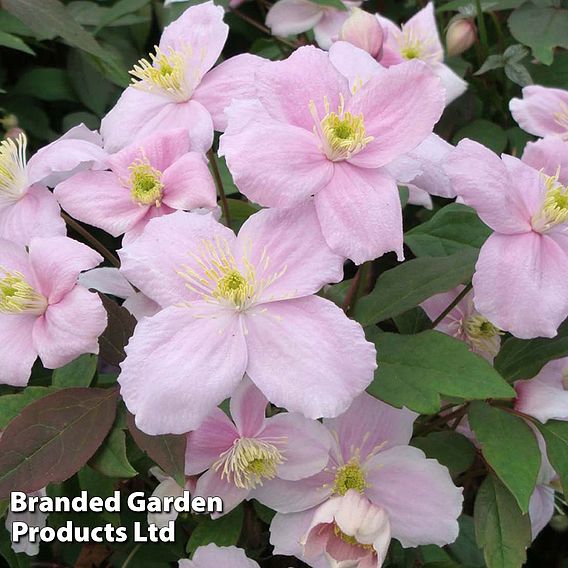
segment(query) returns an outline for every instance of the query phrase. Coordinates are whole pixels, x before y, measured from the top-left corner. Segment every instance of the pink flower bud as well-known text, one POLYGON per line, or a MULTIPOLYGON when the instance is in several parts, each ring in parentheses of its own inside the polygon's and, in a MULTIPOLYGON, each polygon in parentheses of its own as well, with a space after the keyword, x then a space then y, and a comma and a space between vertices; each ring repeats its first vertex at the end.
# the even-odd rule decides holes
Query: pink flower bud
POLYGON ((339 40, 347 41, 353 45, 366 51, 375 58, 379 57, 382 51, 382 47, 384 38, 384 32, 379 22, 375 16, 359 8, 353 8, 349 17, 344 23, 339 32, 339 40))
POLYGON ((475 43, 477 36, 477 30, 473 19, 463 18, 460 17, 451 21, 446 32, 446 42, 447 52, 449 56, 459 55, 468 49, 475 43))

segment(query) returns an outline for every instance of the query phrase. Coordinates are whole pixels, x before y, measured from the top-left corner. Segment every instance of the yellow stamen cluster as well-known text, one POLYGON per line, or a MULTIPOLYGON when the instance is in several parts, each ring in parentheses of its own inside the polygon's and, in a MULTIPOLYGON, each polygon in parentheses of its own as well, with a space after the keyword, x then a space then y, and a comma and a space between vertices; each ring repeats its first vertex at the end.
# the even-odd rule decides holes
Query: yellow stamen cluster
POLYGON ((47 307, 47 301, 45 297, 34 290, 21 273, 16 271, 10 272, 3 268, 0 268, 4 273, 4 277, 0 279, 0 313, 13 314, 29 313, 38 315, 44 313, 47 307))
POLYGON ((554 176, 548 176, 544 175, 546 192, 544 201, 540 212, 532 218, 532 223, 533 229, 538 232, 543 233, 557 226, 568 222, 568 187, 564 187, 558 182, 559 172, 554 176))
POLYGON ((246 250, 239 266, 227 241, 218 237, 214 241, 208 240, 202 240, 199 254, 190 254, 197 263, 198 270, 186 265, 177 273, 186 281, 185 286, 192 291, 200 295, 201 299, 209 303, 222 304, 243 311, 255 304, 264 291, 268 287, 287 271, 285 266, 279 271, 264 277, 258 277, 257 270, 266 275, 269 264, 269 257, 264 249, 256 267, 247 259, 250 251, 246 250))
POLYGON ((9 201, 16 201, 22 196, 27 185, 26 164, 26 154, 27 140, 25 135, 22 132, 15 140, 11 138, 0 142, 0 200, 5 199, 9 201))
POLYGON ((137 88, 151 92, 165 95, 169 98, 178 102, 186 101, 191 97, 192 91, 187 79, 186 60, 192 56, 191 48, 187 47, 180 51, 175 50, 170 48, 167 52, 162 51, 159 47, 155 46, 155 54, 149 54, 150 60, 141 59, 129 73, 133 76, 132 85, 137 88))
POLYGON ((443 52, 434 49, 434 38, 424 36, 411 27, 402 25, 402 33, 398 36, 397 41, 401 55, 405 60, 419 59, 431 63, 439 62, 443 57, 443 52))
POLYGON ((326 113, 321 122, 314 101, 310 101, 309 108, 315 123, 314 134, 318 135, 322 142, 322 149, 328 158, 333 161, 345 160, 361 151, 374 137, 366 135, 363 113, 356 115, 344 110, 345 104, 344 98, 340 94, 340 102, 337 112, 331 112, 328 98, 324 97, 324 106, 326 113))
POLYGON ((481 351, 488 353, 493 356, 496 356, 499 349, 498 337, 504 333, 483 316, 478 314, 467 319, 464 324, 464 328, 467 338, 468 343, 473 347, 481 351))
POLYGON ((263 484, 263 480, 272 479, 276 476, 279 465, 285 461, 282 450, 278 449, 277 445, 282 446, 288 441, 284 438, 265 440, 250 438, 240 438, 235 440, 232 447, 221 454, 218 461, 213 466, 215 471, 221 470, 221 478, 233 483, 236 487, 247 489, 253 489, 257 486, 263 484))
POLYGON ((335 524, 333 529, 335 536, 342 540, 344 542, 350 545, 358 547, 369 551, 376 552, 372 544, 365 544, 361 543, 353 536, 347 534, 342 531, 337 524, 335 524))
POLYGON ((141 205, 149 205, 153 204, 158 207, 161 205, 162 194, 164 186, 161 180, 162 176, 162 172, 152 167, 146 159, 138 159, 128 169, 130 172, 130 177, 127 184, 130 188, 132 200, 141 205))
POLYGON ((365 475, 360 465, 358 457, 354 457, 345 464, 337 469, 335 474, 334 487, 331 493, 342 496, 345 495, 349 489, 353 489, 362 494, 368 486, 366 482, 365 475))

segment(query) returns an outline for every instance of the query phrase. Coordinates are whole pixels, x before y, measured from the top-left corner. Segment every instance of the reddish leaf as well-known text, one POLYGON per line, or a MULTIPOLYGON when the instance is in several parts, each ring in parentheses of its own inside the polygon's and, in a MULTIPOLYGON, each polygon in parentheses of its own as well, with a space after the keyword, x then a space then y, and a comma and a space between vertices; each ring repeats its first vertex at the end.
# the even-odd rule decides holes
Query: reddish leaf
POLYGON ((61 482, 72 476, 90 459, 106 437, 115 419, 118 389, 70 388, 64 389, 44 397, 24 408, 20 415, 11 421, 0 440, 0 499, 7 497, 13 491, 33 492, 53 482, 61 482))
POLYGON ((165 435, 151 436, 146 434, 137 428, 133 414, 128 414, 128 427, 131 434, 138 447, 144 451, 154 462, 160 466, 165 473, 175 479, 182 488, 185 481, 185 465, 186 435, 165 435))
POLYGON ((100 353, 100 357, 109 364, 118 365, 123 361, 126 356, 124 349, 133 333, 136 324, 136 320, 127 310, 108 298, 104 294, 99 294, 108 315, 108 322, 107 327, 99 339, 100 353))

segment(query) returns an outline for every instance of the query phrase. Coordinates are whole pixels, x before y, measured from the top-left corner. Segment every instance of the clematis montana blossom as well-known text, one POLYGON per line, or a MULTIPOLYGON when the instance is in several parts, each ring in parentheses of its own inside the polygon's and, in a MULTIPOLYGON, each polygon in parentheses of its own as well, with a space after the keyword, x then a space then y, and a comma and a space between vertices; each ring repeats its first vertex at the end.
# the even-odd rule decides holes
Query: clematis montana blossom
POLYGON ((272 479, 298 480, 319 473, 327 464, 331 441, 326 429, 317 421, 307 419, 295 413, 282 413, 265 419, 265 412, 268 400, 249 379, 245 378, 231 397, 230 406, 232 422, 220 408, 215 408, 198 429, 188 434, 185 473, 190 476, 203 473, 197 481, 195 495, 204 497, 215 495, 222 498, 224 506, 223 513, 227 513, 245 499, 254 498, 256 486, 265 486, 268 491, 272 479))
POLYGON ((127 243, 139 236, 150 218, 169 214, 178 209, 190 210, 200 208, 213 209, 216 205, 216 190, 203 153, 194 151, 189 132, 184 128, 153 135, 132 144, 115 154, 108 157, 106 163, 111 171, 82 171, 56 186, 54 193, 62 208, 77 219, 103 229, 115 237, 125 234, 123 241, 127 243))
POLYGON ((105 149, 110 152, 116 152, 132 142, 148 136, 153 133, 186 126, 191 133, 196 146, 204 152, 212 146, 213 128, 223 131, 225 124, 223 112, 233 98, 244 98, 254 93, 254 70, 264 63, 263 59, 247 53, 229 59, 210 71, 220 55, 228 35, 228 27, 223 21, 223 8, 210 1, 189 7, 178 19, 165 28, 155 53, 150 55, 150 61, 142 58, 132 71, 133 83, 124 92, 116 105, 102 120, 101 127, 105 149))
POLYGON ((406 61, 418 59, 426 63, 440 77, 446 91, 446 103, 448 104, 463 94, 467 88, 467 83, 462 79, 444 63, 444 51, 436 23, 433 1, 429 3, 400 27, 387 18, 377 16, 386 33, 382 55, 379 62, 386 67, 399 64, 406 61))
POLYGON ((269 400, 278 405, 311 418, 337 415, 347 408, 354 397, 369 385, 376 367, 376 354, 373 345, 366 341, 361 326, 350 319, 333 303, 314 295, 324 284, 342 279, 342 258, 331 251, 323 240, 313 207, 306 206, 292 211, 264 210, 250 217, 241 228, 238 236, 208 215, 179 212, 150 221, 142 235, 119 252, 124 274, 132 284, 163 308, 158 314, 140 321, 126 349, 127 354, 119 379, 122 395, 139 428, 150 434, 183 433, 196 429, 218 404, 233 393, 246 373, 269 400))
POLYGON ((530 85, 523 88, 522 93, 523 97, 511 99, 509 106, 514 119, 526 131, 540 137, 551 135, 559 136, 563 139, 568 140, 568 91, 561 89, 545 87, 537 85, 530 85))
POLYGON ((57 369, 84 353, 99 353, 98 338, 105 328, 107 321, 106 312, 98 296, 76 283, 80 272, 98 265, 103 260, 100 255, 85 245, 66 237, 50 237, 41 239, 32 239, 28 249, 10 241, 0 240, 0 332, 2 339, 0 343, 0 383, 25 387, 30 376, 32 366, 38 355, 46 368, 57 369))
POLYGON ((200 547, 196 550, 192 560, 185 559, 179 560, 179 568, 211 568, 215 567, 238 568, 259 568, 259 565, 254 561, 248 558, 243 550, 233 546, 225 547, 220 547, 214 544, 200 547))
POLYGON ((373 504, 386 512, 392 536, 400 541, 404 548, 433 543, 441 546, 454 541, 459 531, 457 519, 461 512, 462 490, 454 485, 446 468, 433 459, 427 459, 421 450, 408 446, 416 414, 406 409, 396 409, 364 393, 355 400, 349 409, 340 417, 322 422, 335 439, 327 468, 315 476, 295 482, 274 480, 269 487, 257 489, 257 498, 278 512, 271 525, 271 540, 277 554, 296 554, 302 550, 301 541, 314 517, 313 507, 353 490, 364 496, 373 504))
POLYGON ((456 191, 466 204, 476 209, 481 219, 495 231, 482 246, 473 279, 474 299, 475 308, 497 327, 523 339, 537 337, 554 337, 560 324, 568 315, 568 295, 565 284, 568 273, 568 238, 565 231, 568 226, 568 191, 556 176, 547 175, 515 158, 505 155, 500 158, 487 148, 470 140, 463 140, 447 159, 444 167, 456 191))
POLYGON ((345 495, 332 498, 317 508, 306 533, 299 542, 303 547, 303 558, 309 562, 326 558, 328 567, 339 568, 343 566, 354 566, 358 568, 380 568, 386 557, 390 541, 390 529, 388 517, 384 510, 374 505, 367 499, 351 488, 345 495))
MULTIPOLYGON (((443 109, 443 90, 436 76, 422 62, 414 61, 388 69, 373 68, 371 77, 352 94, 347 78, 339 72, 327 53, 312 47, 303 47, 294 52, 286 61, 268 63, 256 74, 257 100, 234 102, 228 110, 229 124, 220 144, 220 153, 226 156, 228 166, 241 192, 254 201, 269 207, 290 208, 312 198, 325 239, 333 250, 359 264, 393 250, 403 259, 401 206, 396 181, 387 168, 397 158, 414 149, 430 134, 443 109)), ((336 59, 344 59, 353 54, 367 54, 350 45, 350 50, 341 52, 336 59)))

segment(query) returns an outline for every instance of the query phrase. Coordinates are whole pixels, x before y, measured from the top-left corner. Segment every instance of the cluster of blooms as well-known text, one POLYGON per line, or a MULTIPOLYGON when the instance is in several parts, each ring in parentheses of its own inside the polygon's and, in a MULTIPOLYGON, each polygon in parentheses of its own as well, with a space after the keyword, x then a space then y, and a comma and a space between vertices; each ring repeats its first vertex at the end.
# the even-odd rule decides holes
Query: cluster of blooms
MULTIPOLYGON (((465 341, 472 350, 492 361, 505 331, 521 338, 552 337, 568 314, 568 202, 567 179, 568 92, 529 86, 510 108, 521 127, 543 139, 528 145, 522 159, 498 155, 467 139, 454 148, 432 133, 445 105, 465 91, 466 84, 446 66, 431 3, 401 27, 357 9, 341 13, 304 0, 279 0, 266 20, 276 35, 298 33, 313 28, 320 47, 303 46, 282 62, 241 54, 214 67, 228 35, 222 9, 209 2, 192 7, 165 29, 155 53, 135 66, 133 83, 103 120, 100 135, 79 126, 26 161, 26 137, 3 141, 0 150, 0 383, 25 387, 37 356, 46 368, 59 368, 83 353, 98 353, 97 340, 106 326, 106 313, 93 288, 125 299, 125 305, 139 320, 120 369, 120 391, 139 428, 150 434, 188 433, 186 472, 195 495, 222 495, 226 512, 251 497, 277 511, 270 530, 276 553, 295 555, 314 567, 355 565, 365 568, 381 566, 392 537, 406 547, 451 543, 457 536, 463 496, 444 467, 409 445, 416 413, 391 407, 364 393, 377 368, 375 347, 365 339, 362 328, 333 303, 315 294, 325 285, 341 281, 346 258, 359 265, 393 250, 403 260, 402 212, 397 184, 407 184, 416 203, 429 204, 430 195, 461 198, 494 231, 480 251, 471 291, 440 323, 438 329, 465 341), (207 164, 215 130, 223 133, 218 147, 241 193, 264 208, 246 221, 237 235, 219 222, 214 183, 207 164), (90 248, 65 236, 67 215, 123 238, 119 269, 95 268, 103 259, 90 248), (269 402, 288 411, 268 416, 269 402), (230 397, 230 417, 217 407, 230 397)), ((549 363, 535 379, 518 383, 517 410, 540 420, 568 418, 564 360, 549 363)), ((554 473, 543 457, 543 471, 531 511, 535 535, 551 517, 554 473)), ((205 547, 179 566, 196 567, 227 563, 251 568, 257 565, 238 550, 205 547)), ((460 289, 429 299, 423 307, 433 319, 460 293, 460 289)), ((179 491, 174 481, 157 473, 161 495, 179 491)))

